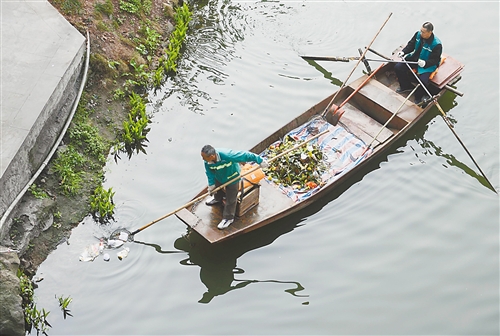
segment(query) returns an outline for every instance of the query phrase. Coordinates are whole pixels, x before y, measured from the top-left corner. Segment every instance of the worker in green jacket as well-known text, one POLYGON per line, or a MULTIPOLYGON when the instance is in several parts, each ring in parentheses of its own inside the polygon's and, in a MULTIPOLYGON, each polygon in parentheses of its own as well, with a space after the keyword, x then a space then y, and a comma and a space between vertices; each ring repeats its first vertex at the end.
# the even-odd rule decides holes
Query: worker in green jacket
MULTIPOLYGON (((416 70, 416 73, 422 83, 431 93, 433 89, 430 83, 430 77, 440 64, 443 46, 440 40, 433 32, 434 28, 433 24, 429 22, 425 22, 422 26, 420 30, 416 32, 407 44, 397 55, 404 60, 417 62, 418 64, 411 64, 410 67, 416 70)), ((395 65, 394 69, 400 85, 396 92, 401 93, 411 91, 413 87, 411 81, 415 80, 415 75, 411 73, 406 63, 402 62, 395 65)), ((424 88, 420 87, 415 91, 415 103, 422 103, 426 98, 424 88)))
MULTIPOLYGON (((257 162, 263 169, 268 167, 267 161, 258 155, 247 151, 236 151, 229 149, 216 149, 210 145, 205 145, 201 150, 201 155, 204 161, 205 170, 208 181, 208 191, 212 196, 212 191, 219 186, 239 176, 241 169, 239 163, 248 162, 257 162)), ((240 179, 237 179, 225 187, 225 193, 222 188, 214 194, 212 199, 206 202, 207 205, 211 205, 221 204, 225 194, 226 200, 223 212, 223 217, 221 221, 218 225, 218 229, 225 229, 234 222, 239 184, 240 179)))

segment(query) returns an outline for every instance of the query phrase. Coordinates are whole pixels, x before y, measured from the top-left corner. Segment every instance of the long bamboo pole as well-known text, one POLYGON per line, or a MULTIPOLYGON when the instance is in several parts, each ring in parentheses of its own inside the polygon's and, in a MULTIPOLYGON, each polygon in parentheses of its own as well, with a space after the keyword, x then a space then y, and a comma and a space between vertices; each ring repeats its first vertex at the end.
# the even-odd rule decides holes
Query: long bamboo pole
POLYGON ((412 69, 408 63, 406 64, 409 70, 415 77, 426 92, 435 102, 435 104, 440 112, 443 119, 449 128, 455 136, 464 149, 471 159, 483 176, 493 191, 498 194, 497 190, 496 190, 480 167, 467 148, 453 128, 451 123, 444 112, 436 98, 431 95, 429 91, 422 82, 419 77, 416 73, 412 71, 412 69))
POLYGON ((388 17, 378 31, 368 46, 360 57, 356 63, 356 64, 347 78, 342 84, 340 88, 336 92, 322 114, 323 118, 325 116, 328 110, 340 91, 344 88, 346 84, 357 67, 362 61, 366 54, 368 50, 378 36, 381 31, 384 27, 392 15, 392 13, 390 13, 388 17))

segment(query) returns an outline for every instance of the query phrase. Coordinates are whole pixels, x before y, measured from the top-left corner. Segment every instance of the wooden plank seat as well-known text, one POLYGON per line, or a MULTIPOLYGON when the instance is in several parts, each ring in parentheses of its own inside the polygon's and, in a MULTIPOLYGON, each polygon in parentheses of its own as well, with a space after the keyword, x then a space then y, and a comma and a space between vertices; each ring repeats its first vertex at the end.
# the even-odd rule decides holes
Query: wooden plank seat
MULTIPOLYGON (((401 105, 404 101, 405 97, 397 93, 388 87, 373 78, 365 84, 359 91, 357 95, 353 97, 355 106, 357 104, 359 108, 369 114, 372 118, 376 119, 379 123, 384 124, 401 105)), ((422 113, 422 109, 410 101, 408 99, 387 127, 399 130, 414 120, 422 113)), ((353 90, 359 86, 366 77, 366 75, 348 85, 353 90)))
POLYGON ((341 108, 345 111, 340 120, 341 123, 345 125, 348 130, 362 140, 367 144, 371 143, 374 138, 379 132, 382 129, 382 131, 375 141, 375 145, 382 143, 388 139, 393 135, 393 132, 386 128, 381 129, 383 125, 359 110, 354 106, 348 102, 341 108))

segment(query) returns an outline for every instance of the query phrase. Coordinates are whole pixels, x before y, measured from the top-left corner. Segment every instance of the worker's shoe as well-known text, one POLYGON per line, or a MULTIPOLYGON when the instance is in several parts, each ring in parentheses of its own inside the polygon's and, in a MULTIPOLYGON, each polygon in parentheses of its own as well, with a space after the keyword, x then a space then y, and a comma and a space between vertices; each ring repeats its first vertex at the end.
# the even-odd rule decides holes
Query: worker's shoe
POLYGON ((428 95, 424 94, 421 98, 417 99, 415 99, 415 104, 419 105, 420 107, 425 108, 427 106, 431 99, 430 98, 428 95))
POLYGON ((213 197, 211 200, 205 202, 206 205, 212 206, 218 204, 219 204, 222 202, 217 200, 213 197))
POLYGON ((234 221, 234 219, 222 219, 222 221, 217 225, 218 229, 224 229, 230 226, 234 221))

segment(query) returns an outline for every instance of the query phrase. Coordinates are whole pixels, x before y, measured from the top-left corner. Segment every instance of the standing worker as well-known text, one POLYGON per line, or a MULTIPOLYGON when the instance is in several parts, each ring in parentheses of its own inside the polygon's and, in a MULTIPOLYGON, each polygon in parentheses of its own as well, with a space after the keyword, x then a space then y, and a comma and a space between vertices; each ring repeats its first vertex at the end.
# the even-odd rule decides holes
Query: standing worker
MULTIPOLYGON (((430 74, 436 70, 440 63, 442 51, 442 45, 440 40, 433 32, 434 28, 431 22, 425 22, 420 30, 416 32, 412 38, 402 50, 398 54, 399 57, 407 61, 419 62, 416 64, 409 64, 412 69, 416 69, 416 72, 424 86, 430 91, 433 88, 429 88, 430 74)), ((408 92, 412 90, 412 86, 411 81, 415 79, 413 74, 410 73, 407 63, 397 63, 395 66, 395 72, 399 82, 400 86, 396 91, 398 93, 408 92)), ((420 87, 415 91, 415 103, 418 104, 425 100, 425 92, 424 88, 420 87)))
MULTIPOLYGON (((239 176, 241 169, 239 163, 248 162, 256 162, 263 168, 267 168, 269 165, 265 159, 253 153, 246 151, 235 151, 228 149, 216 149, 210 145, 205 145, 201 150, 201 155, 204 161, 205 170, 208 181, 208 191, 211 196, 214 189, 239 176)), ((223 217, 217 228, 224 229, 233 223, 235 215, 240 178, 233 182, 225 187, 225 192, 221 189, 217 191, 211 200, 205 203, 211 206, 221 203, 225 193, 226 200, 223 212, 223 217)))

